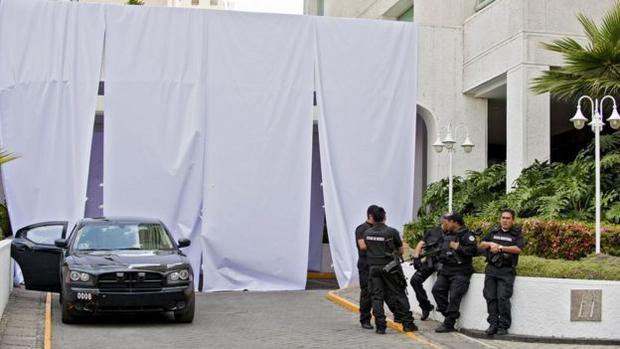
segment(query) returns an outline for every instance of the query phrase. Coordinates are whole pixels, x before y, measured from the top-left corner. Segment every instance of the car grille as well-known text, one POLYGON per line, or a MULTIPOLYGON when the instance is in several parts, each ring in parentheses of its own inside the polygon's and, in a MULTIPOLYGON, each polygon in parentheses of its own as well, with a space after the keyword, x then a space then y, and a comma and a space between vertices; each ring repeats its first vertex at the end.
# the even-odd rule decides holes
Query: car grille
POLYGON ((113 273, 107 273, 99 275, 97 287, 102 291, 111 292, 152 292, 159 291, 162 289, 164 282, 163 274, 147 272, 115 272, 113 273))

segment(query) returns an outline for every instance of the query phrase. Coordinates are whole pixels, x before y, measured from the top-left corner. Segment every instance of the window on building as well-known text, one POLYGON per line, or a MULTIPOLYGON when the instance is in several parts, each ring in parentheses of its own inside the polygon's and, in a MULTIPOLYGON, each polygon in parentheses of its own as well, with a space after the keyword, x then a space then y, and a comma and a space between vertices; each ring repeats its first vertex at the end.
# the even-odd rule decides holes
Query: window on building
POLYGON ((210 0, 210 5, 213 6, 217 6, 218 4, 218 0, 210 0))
POLYGON ((414 14, 413 6, 410 7, 410 8, 401 15, 398 17, 398 21, 405 21, 412 22, 413 20, 413 12, 414 14))
POLYGON ((199 5, 200 0, 191 0, 191 4, 194 5, 199 5))
POLYGON ((477 3, 475 10, 478 11, 486 7, 495 1, 496 0, 478 0, 477 3))

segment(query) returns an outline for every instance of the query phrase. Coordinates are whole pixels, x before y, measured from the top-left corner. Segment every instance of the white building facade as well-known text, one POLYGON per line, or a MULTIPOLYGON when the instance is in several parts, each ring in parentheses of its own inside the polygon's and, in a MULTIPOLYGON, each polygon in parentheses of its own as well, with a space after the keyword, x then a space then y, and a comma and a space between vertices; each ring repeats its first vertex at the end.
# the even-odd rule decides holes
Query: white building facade
MULTIPOLYGON (((444 137, 448 123, 458 127, 457 142, 464 141, 466 127, 476 147, 469 155, 459 150, 454 157, 454 174, 461 175, 468 170, 481 170, 492 164, 505 161, 507 168, 507 190, 522 170, 536 161, 566 161, 566 149, 574 153, 576 135, 568 120, 574 113, 574 106, 554 101, 549 94, 537 95, 530 91, 531 80, 546 70, 563 65, 561 56, 544 49, 541 44, 569 36, 583 42, 585 38, 576 16, 579 12, 598 20, 616 4, 612 0, 305 0, 305 14, 393 20, 414 20, 419 24, 418 69, 418 133, 416 162, 421 169, 420 176, 416 176, 416 193, 420 197, 425 185, 448 175, 447 154, 434 152, 430 146, 436 139, 439 132, 444 137)), ((576 140, 584 143, 588 139, 576 140)))

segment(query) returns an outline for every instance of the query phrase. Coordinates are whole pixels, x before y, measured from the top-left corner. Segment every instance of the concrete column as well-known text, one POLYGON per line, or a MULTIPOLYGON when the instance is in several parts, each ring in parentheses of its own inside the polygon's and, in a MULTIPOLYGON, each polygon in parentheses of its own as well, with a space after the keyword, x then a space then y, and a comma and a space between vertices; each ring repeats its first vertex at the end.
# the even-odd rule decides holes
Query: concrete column
POLYGON ((507 133, 506 137, 507 143, 507 191, 511 191, 512 184, 519 176, 522 170, 532 164, 535 160, 546 161, 550 159, 550 94, 535 95, 530 89, 531 80, 538 76, 544 71, 548 70, 549 66, 522 64, 507 72, 507 133))

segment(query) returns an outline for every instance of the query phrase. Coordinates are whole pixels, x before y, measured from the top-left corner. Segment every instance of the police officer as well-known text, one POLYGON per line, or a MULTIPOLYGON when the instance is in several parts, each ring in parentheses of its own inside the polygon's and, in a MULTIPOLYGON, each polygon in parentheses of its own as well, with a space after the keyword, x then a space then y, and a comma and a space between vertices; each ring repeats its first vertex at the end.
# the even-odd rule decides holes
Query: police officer
POLYGON ((518 256, 521 252, 524 245, 521 229, 514 226, 515 211, 504 208, 501 212, 500 226, 493 229, 483 238, 479 246, 481 250, 485 250, 487 258, 487 265, 485 271, 485 278, 483 294, 487 303, 489 328, 485 331, 487 335, 506 335, 511 324, 511 308, 510 299, 512 295, 518 260, 518 256))
POLYGON ((443 239, 443 230, 439 226, 426 231, 423 237, 416 246, 413 253, 413 261, 416 271, 411 278, 410 282, 413 289, 422 312, 420 320, 425 321, 434 307, 430 302, 422 284, 436 271, 439 256, 427 256, 424 260, 420 259, 423 248, 425 254, 432 253, 433 250, 441 248, 441 243, 443 239))
MULTIPOLYGON (((364 238, 360 245, 361 249, 367 251, 367 260, 369 265, 369 269, 372 300, 372 310, 375 318, 376 332, 379 334, 385 334, 386 326, 386 318, 384 312, 384 303, 386 296, 395 300, 395 306, 394 313, 401 321, 404 332, 410 332, 418 329, 413 322, 413 318, 405 292, 406 284, 405 280, 396 280, 391 274, 384 271, 384 267, 394 260, 394 253, 403 254, 403 244, 398 231, 386 225, 386 214, 383 208, 379 207, 370 213, 376 223, 364 233, 364 238)), ((400 269, 400 263, 396 266, 400 269)))
POLYGON ((365 231, 372 227, 374 221, 371 214, 378 206, 372 205, 367 208, 367 220, 356 228, 355 233, 357 243, 356 243, 358 251, 358 260, 357 264, 359 276, 360 290, 360 322, 363 329, 374 329, 370 322, 371 322, 371 314, 372 302, 369 285, 369 267, 366 256, 366 251, 360 249, 360 246, 363 241, 363 236, 365 231))
MULTIPOLYGON (((370 292, 370 286, 369 267, 365 250, 361 250, 360 247, 363 242, 363 236, 365 231, 372 227, 374 220, 371 213, 380 206, 372 205, 367 208, 367 217, 366 221, 358 226, 355 231, 358 253, 358 261, 357 265, 358 269, 360 288, 360 319, 361 327, 365 329, 373 329, 371 322, 371 318, 372 300, 370 292)), ((385 301, 389 308, 395 315, 394 308, 396 310, 395 302, 392 298, 386 297, 385 301)), ((396 315, 395 316, 394 321, 401 322, 396 315)))
POLYGON ((444 233, 440 258, 442 265, 438 273, 437 280, 433 287, 432 292, 436 302, 438 311, 444 315, 444 322, 434 332, 443 333, 455 331, 454 325, 460 316, 460 304, 462 298, 468 290, 470 277, 473 272, 472 260, 477 252, 477 247, 474 235, 464 224, 463 216, 455 211, 442 216, 442 227, 444 233))

